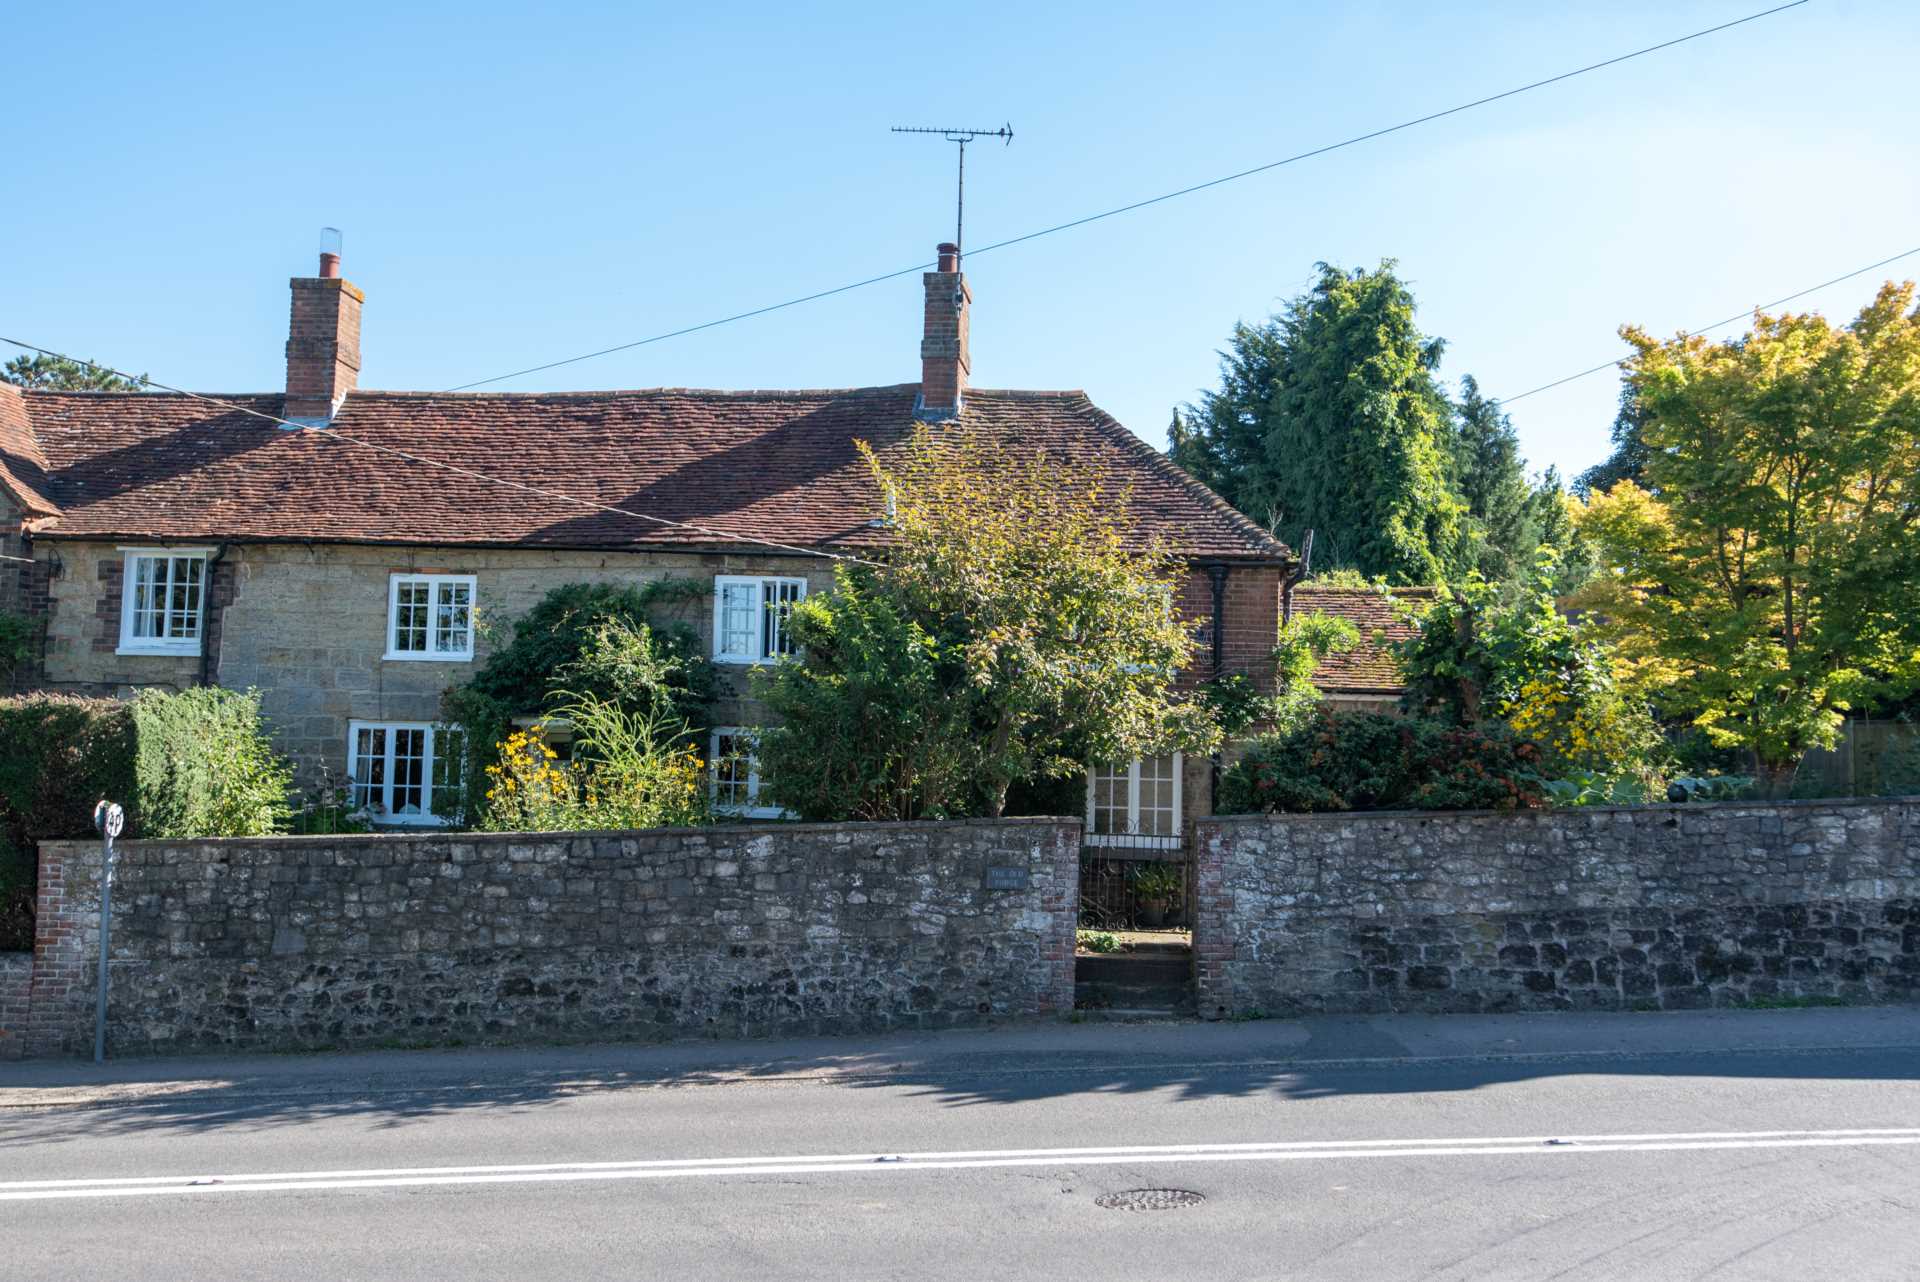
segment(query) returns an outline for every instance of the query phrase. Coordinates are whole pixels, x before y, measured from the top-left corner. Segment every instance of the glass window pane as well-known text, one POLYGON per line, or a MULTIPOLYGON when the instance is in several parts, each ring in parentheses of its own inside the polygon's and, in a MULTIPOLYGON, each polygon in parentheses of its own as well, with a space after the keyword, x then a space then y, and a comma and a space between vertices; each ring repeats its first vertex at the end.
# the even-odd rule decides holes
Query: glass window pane
POLYGON ((396 816, 418 816, 426 813, 424 792, 426 745, 425 729, 397 727, 392 732, 393 749, 392 756, 391 813, 396 816))
POLYGON ((351 784, 351 798, 354 809, 365 807, 381 810, 385 809, 386 749, 386 730, 381 727, 361 727, 356 731, 351 784))

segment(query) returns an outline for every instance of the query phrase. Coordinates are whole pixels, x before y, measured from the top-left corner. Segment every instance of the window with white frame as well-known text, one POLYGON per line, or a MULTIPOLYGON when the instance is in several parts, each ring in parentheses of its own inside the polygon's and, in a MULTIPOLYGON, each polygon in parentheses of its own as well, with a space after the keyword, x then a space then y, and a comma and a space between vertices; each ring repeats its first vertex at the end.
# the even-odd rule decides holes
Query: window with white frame
POLYGON ((793 647, 786 624, 793 606, 805 597, 807 585, 803 578, 730 576, 715 577, 714 634, 713 659, 723 662, 744 663, 767 662, 792 653, 793 647))
POLYGON ((458 817, 464 755, 462 736, 457 729, 428 723, 355 721, 349 722, 348 747, 349 805, 356 810, 366 809, 377 822, 401 824, 442 824, 458 817))
POLYGON ((710 739, 710 794, 714 808, 724 813, 752 817, 780 817, 785 813, 780 807, 761 803, 762 783, 751 730, 740 727, 718 727, 713 730, 710 739))
POLYGON ((476 589, 475 576, 435 574, 395 574, 390 578, 387 660, 471 661, 474 651, 473 615, 476 589))
POLYGON ((1088 844, 1177 848, 1180 842, 1182 818, 1182 754, 1173 754, 1142 758, 1114 766, 1096 766, 1088 771, 1086 831, 1088 844))
POLYGON ((201 654, 208 552, 203 549, 125 549, 119 654, 201 654))

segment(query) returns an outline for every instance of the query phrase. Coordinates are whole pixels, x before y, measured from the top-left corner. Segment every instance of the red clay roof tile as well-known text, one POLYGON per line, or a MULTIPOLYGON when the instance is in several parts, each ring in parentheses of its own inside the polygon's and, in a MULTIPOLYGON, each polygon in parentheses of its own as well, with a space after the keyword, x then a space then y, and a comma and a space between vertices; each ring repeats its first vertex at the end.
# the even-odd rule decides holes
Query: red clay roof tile
MULTIPOLYGON (((25 392, 23 400, 46 465, 45 491, 62 513, 48 532, 56 536, 459 544, 594 548, 745 546, 759 538, 824 550, 869 548, 885 543, 878 493, 854 445, 864 439, 883 451, 907 437, 917 384, 837 391, 730 392, 675 389, 541 394, 353 392, 331 426, 344 435, 514 482, 710 529, 704 533, 619 515, 473 479, 310 432, 301 432, 179 395, 25 392)), ((1114 492, 1126 489, 1135 530, 1161 536, 1184 555, 1274 561, 1290 557, 1285 547, 1076 392, 972 391, 961 422, 1002 434, 1018 448, 1041 449, 1114 492)), ((267 414, 281 414, 281 396, 220 396, 267 414)), ((11 462, 6 430, 0 425, 0 461, 11 462)))

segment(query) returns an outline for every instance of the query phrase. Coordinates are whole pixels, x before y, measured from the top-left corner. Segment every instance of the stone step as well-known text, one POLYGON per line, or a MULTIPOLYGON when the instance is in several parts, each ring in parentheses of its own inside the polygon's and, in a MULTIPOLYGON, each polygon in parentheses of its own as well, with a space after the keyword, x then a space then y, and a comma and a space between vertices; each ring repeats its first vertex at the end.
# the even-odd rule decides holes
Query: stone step
POLYGON ((1076 981, 1131 985, 1154 985, 1185 988, 1191 977, 1191 951, 1166 954, 1127 954, 1123 953, 1079 956, 1076 960, 1076 981))

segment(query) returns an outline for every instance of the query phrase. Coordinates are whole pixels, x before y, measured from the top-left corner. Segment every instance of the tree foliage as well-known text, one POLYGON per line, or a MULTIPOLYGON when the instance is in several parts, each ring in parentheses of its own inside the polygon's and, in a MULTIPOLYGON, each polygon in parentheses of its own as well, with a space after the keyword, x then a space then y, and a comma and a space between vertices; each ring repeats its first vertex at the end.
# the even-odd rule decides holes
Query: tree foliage
POLYGON ((1610 621, 1622 651, 1665 691, 1670 709, 1691 716, 1716 744, 1747 749, 1771 792, 1783 789, 1806 750, 1835 743, 1842 712, 1867 698, 1905 693, 1920 680, 1920 329, 1913 284, 1887 284, 1850 325, 1834 326, 1818 315, 1757 315, 1750 335, 1722 344, 1687 335, 1663 343, 1632 327, 1621 332, 1636 349, 1627 373, 1644 416, 1645 487, 1626 480, 1591 498, 1580 518, 1580 530, 1599 548, 1606 572, 1586 589, 1585 601, 1610 621))
POLYGON ((1376 269, 1346 271, 1321 263, 1319 283, 1263 326, 1236 325, 1222 358, 1222 384, 1176 421, 1171 444, 1174 459, 1242 510, 1275 524, 1316 529, 1325 560, 1405 585, 1439 582, 1463 555, 1462 505, 1450 490, 1449 405, 1434 376, 1444 345, 1416 327, 1412 294, 1387 260, 1376 269))
POLYGON ((1609 490, 1625 479, 1645 487, 1648 448, 1644 435, 1646 412, 1632 380, 1623 380, 1616 417, 1610 429, 1612 451, 1607 459, 1587 469, 1576 478, 1574 491, 1582 497, 1609 490))
POLYGON ((1537 748, 1498 726, 1471 728, 1426 719, 1322 709, 1290 730, 1257 740, 1221 777, 1220 813, 1298 812, 1407 809, 1432 810, 1537 808, 1545 803, 1543 783, 1537 772, 1537 748))
POLYGON ((135 392, 143 389, 144 381, 126 378, 99 367, 56 356, 34 354, 15 357, 0 368, 0 379, 27 389, 49 391, 92 391, 135 392))
POLYGON ((1546 553, 1527 584, 1496 586, 1476 577, 1449 590, 1415 621, 1415 633, 1394 647, 1407 681, 1402 704, 1411 715, 1435 717, 1462 726, 1496 724, 1538 745, 1537 769, 1548 779, 1608 780, 1610 795, 1619 800, 1649 800, 1660 794, 1667 754, 1646 694, 1632 682, 1633 672, 1589 626, 1564 614, 1555 599, 1553 555, 1546 553))
POLYGON ((663 579, 639 585, 574 583, 556 587, 513 625, 510 641, 493 652, 466 684, 448 689, 443 699, 443 717, 465 734, 467 797, 458 802, 470 816, 484 813, 483 784, 514 719, 559 714, 560 704, 591 700, 680 727, 683 737, 693 737, 708 728, 711 704, 719 692, 719 677, 696 630, 672 614, 711 595, 710 583, 687 579, 663 579))
POLYGON ((760 763, 773 799, 808 818, 1000 814, 1015 781, 1063 778, 1097 762, 1174 749, 1208 751, 1220 736, 1202 704, 1175 695, 1172 677, 1190 658, 1195 642, 1172 607, 1181 566, 1163 547, 1136 545, 1126 515, 1127 495, 1105 493, 1071 468, 978 428, 922 429, 887 459, 864 450, 887 503, 895 540, 884 569, 842 565, 834 593, 807 599, 791 615, 800 655, 756 672, 755 689, 779 721, 759 736, 760 763))

